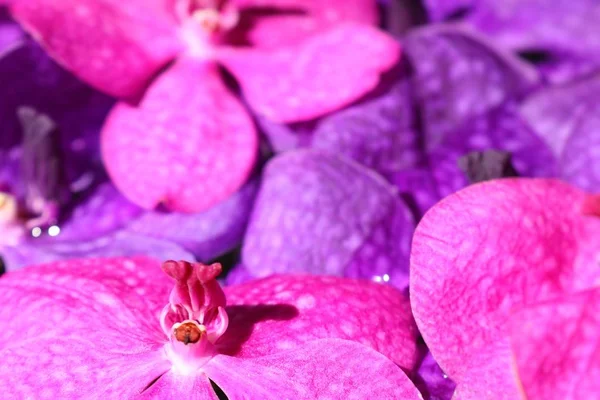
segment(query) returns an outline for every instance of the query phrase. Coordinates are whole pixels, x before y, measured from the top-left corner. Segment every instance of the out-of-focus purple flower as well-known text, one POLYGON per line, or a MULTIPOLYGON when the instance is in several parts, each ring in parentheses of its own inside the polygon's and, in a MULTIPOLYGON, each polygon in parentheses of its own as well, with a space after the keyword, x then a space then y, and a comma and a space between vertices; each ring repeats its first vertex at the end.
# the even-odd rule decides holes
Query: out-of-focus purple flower
POLYGON ((594 0, 556 0, 549 3, 544 0, 499 1, 493 0, 426 0, 425 5, 432 21, 455 20, 487 35, 504 48, 535 56, 544 74, 553 82, 564 82, 579 76, 583 76, 600 67, 600 44, 596 39, 600 31, 600 4, 594 0))
POLYGON ((146 258, 74 260, 39 266, 7 274, 0 279, 1 320, 6 328, 0 332, 0 374, 14 377, 0 381, 1 392, 21 397, 74 399, 84 397, 169 399, 182 398, 215 399, 211 383, 216 384, 230 399, 251 398, 277 398, 304 399, 328 396, 334 398, 370 398, 374 394, 392 399, 418 399, 420 394, 401 369, 411 371, 416 365, 416 330, 407 297, 391 287, 366 281, 329 277, 277 276, 221 290, 216 280, 221 266, 169 261, 163 264, 163 274, 158 262, 146 258))
POLYGON ((255 276, 260 277, 279 272, 303 272, 367 278, 391 283, 401 288, 406 288, 408 273, 408 257, 414 222, 410 209, 403 202, 394 188, 376 173, 346 158, 329 152, 314 150, 300 150, 279 155, 267 165, 263 173, 262 182, 245 238, 242 251, 242 260, 247 271, 255 276))
POLYGON ((571 295, 596 286, 600 279, 598 260, 600 245, 600 228, 599 209, 590 209, 596 199, 578 189, 558 180, 517 178, 486 182, 471 186, 442 200, 427 213, 417 228, 413 241, 411 256, 411 303, 417 324, 433 356, 445 373, 457 383, 455 397, 463 399, 519 399, 522 390, 533 398, 574 399, 581 397, 578 393, 594 396, 599 392, 595 360, 586 372, 585 363, 598 359, 589 345, 597 347, 597 333, 592 339, 590 332, 597 332, 597 316, 590 315, 598 305, 596 293, 576 295, 570 308, 571 295), (586 296, 595 302, 584 306, 586 296), (540 395, 550 393, 553 387, 556 392, 549 397, 540 395), (550 319, 548 313, 555 313, 555 320, 550 319), (515 356, 518 369, 514 368, 515 356))
POLYGON ((373 88, 378 82, 380 73, 390 68, 399 58, 399 44, 390 37, 372 26, 377 20, 376 1, 363 0, 327 2, 175 0, 130 1, 126 3, 113 0, 80 0, 75 8, 69 0, 13 1, 11 12, 48 50, 53 56, 78 76, 100 89, 125 100, 143 97, 138 106, 122 101, 112 111, 102 133, 103 156, 109 173, 117 186, 130 200, 145 208, 152 208, 160 204, 175 211, 194 212, 201 211, 228 197, 248 178, 254 164, 258 139, 250 116, 222 79, 219 67, 223 66, 238 79, 245 98, 258 113, 274 120, 288 122, 314 118, 347 105, 373 88))
POLYGON ((102 122, 112 103, 111 99, 90 89, 52 62, 37 45, 25 36, 15 23, 3 18, 0 32, 11 32, 4 42, 5 47, 0 58, 0 71, 6 80, 0 99, 0 114, 3 124, 3 132, 0 138, 0 253, 8 270, 26 265, 72 257, 147 254, 163 258, 193 258, 207 261, 240 244, 258 184, 253 180, 229 198, 203 213, 183 214, 143 210, 126 200, 107 180, 100 160, 98 135, 102 122))

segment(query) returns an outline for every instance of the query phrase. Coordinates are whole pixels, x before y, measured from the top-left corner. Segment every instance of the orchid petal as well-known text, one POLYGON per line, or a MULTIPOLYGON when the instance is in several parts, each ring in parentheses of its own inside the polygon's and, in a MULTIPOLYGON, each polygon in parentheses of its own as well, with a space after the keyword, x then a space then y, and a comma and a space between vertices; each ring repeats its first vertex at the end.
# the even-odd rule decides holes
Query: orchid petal
POLYGON ((336 25, 328 30, 310 37, 296 46, 288 46, 272 50, 223 48, 218 57, 240 82, 245 97, 256 112, 270 119, 281 122, 291 122, 311 119, 336 110, 351 103, 359 98, 377 85, 380 75, 395 64, 400 54, 399 44, 391 37, 373 27, 349 23, 336 25), (361 51, 355 52, 358 47, 361 51))
POLYGON ((327 152, 312 150, 303 150, 283 154, 271 161, 264 171, 262 184, 249 225, 242 251, 243 261, 251 274, 260 277, 277 272, 301 272, 381 279, 386 276, 395 285, 402 288, 406 286, 408 255, 414 223, 410 211, 397 195, 394 188, 373 172, 349 160, 327 152))
POLYGON ((310 342, 296 349, 258 358, 248 359, 241 359, 220 355, 215 357, 206 367, 206 373, 226 394, 232 400, 253 398, 270 399, 310 399, 314 398, 359 399, 371 398, 375 396, 382 398, 407 400, 420 398, 418 391, 399 367, 379 353, 365 346, 353 342, 336 339, 329 339, 310 342))
POLYGON ((133 107, 124 103, 119 104, 111 113, 102 133, 102 152, 108 171, 117 187, 128 199, 144 208, 150 209, 161 204, 174 211, 189 212, 203 211, 225 199, 239 188, 249 176, 255 160, 258 140, 251 119, 242 106, 223 84, 216 65, 182 58, 160 77, 149 89, 139 107, 133 107))
POLYGON ((175 55, 180 45, 174 30, 176 26, 174 21, 166 11, 166 5, 163 0, 121 2, 116 0, 79 0, 76 6, 69 0, 32 0, 15 2, 11 7, 13 16, 36 38, 41 42, 51 55, 85 81, 113 96, 129 98, 136 97, 141 93, 151 77, 175 55))

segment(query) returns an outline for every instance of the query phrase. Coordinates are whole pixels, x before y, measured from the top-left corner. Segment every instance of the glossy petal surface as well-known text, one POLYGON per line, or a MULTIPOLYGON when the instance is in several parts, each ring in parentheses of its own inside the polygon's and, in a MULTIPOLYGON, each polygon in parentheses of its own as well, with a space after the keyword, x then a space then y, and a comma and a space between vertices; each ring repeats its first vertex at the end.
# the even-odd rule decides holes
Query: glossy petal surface
POLYGON ((284 154, 273 160, 267 167, 247 232, 243 249, 243 262, 254 276, 266 276, 275 272, 303 272, 369 278, 387 276, 397 287, 406 287, 408 255, 414 224, 410 211, 397 195, 395 189, 373 172, 347 159, 322 151, 304 150, 284 154))
POLYGON ((174 31, 175 25, 165 10, 166 2, 157 0, 147 2, 139 1, 132 1, 125 3, 114 0, 78 0, 76 7, 70 0, 34 0, 32 1, 17 1, 12 7, 13 15, 33 36, 37 38, 54 58, 85 81, 98 88, 114 96, 131 98, 139 95, 153 75, 174 56, 178 49, 179 43, 174 31))
POLYGON ((600 138, 597 132, 600 125, 600 108, 597 101, 597 94, 600 89, 600 76, 596 75, 586 79, 566 85, 550 87, 539 91, 527 98, 520 110, 524 118, 535 131, 547 144, 553 151, 555 156, 559 161, 561 177, 585 190, 592 191, 600 191, 600 138))
POLYGON ((238 357, 249 358, 271 354, 288 349, 296 348, 312 340, 334 338, 353 340, 374 348, 409 371, 415 366, 417 354, 416 345, 417 332, 411 315, 407 297, 388 285, 342 278, 299 275, 271 277, 241 285, 227 286, 226 291, 229 306, 227 310, 230 317, 230 329, 221 339, 220 345, 230 354, 234 354, 238 357), (239 347, 238 336, 249 336, 239 347))
POLYGON ((346 399, 363 399, 375 396, 383 398, 404 400, 419 399, 419 393, 412 383, 397 365, 379 353, 358 343, 336 339, 329 339, 310 342, 296 349, 281 352, 273 355, 251 359, 240 359, 224 356, 215 357, 207 366, 207 373, 224 391, 230 400, 254 398, 271 399, 312 399, 317 393, 319 398, 346 399))
POLYGON ((425 133, 425 144, 428 149, 432 149, 441 143, 445 135, 454 130, 468 119, 494 108, 509 99, 521 96, 536 84, 538 77, 533 69, 513 56, 498 50, 483 38, 461 27, 448 25, 439 25, 416 30, 407 37, 404 43, 407 55, 414 69, 413 83, 425 133))
POLYGON ((199 212, 207 209, 228 197, 242 185, 249 175, 255 160, 258 139, 252 122, 243 107, 222 83, 216 65, 200 63, 183 58, 158 78, 147 92, 139 107, 133 107, 121 102, 112 112, 102 132, 102 152, 108 171, 119 190, 134 203, 149 209, 161 204, 174 211, 189 212, 199 212))
MULTIPOLYGON (((582 289, 600 281, 600 274, 595 266, 599 245, 600 219, 582 216, 581 209, 585 195, 577 189, 557 180, 531 179, 504 179, 474 185, 444 199, 427 213, 418 227, 414 237, 411 258, 411 299, 416 321, 433 355, 442 367, 457 383, 457 392, 463 392, 463 399, 477 398, 497 386, 511 387, 510 357, 507 320, 513 310, 558 295, 582 289), (464 323, 465 314, 469 316, 469 324, 464 323), (468 387, 472 397, 464 394, 468 387), (501 367, 491 367, 495 362, 501 367)), ((515 394, 508 391, 503 398, 509 399, 515 394)))
POLYGON ((337 24, 328 30, 310 37, 296 46, 288 46, 268 51, 264 50, 226 49, 220 53, 220 59, 239 81, 242 87, 244 95, 254 110, 261 115, 279 122, 291 122, 312 119, 343 107, 356 100, 377 85, 381 73, 388 71, 397 60, 400 54, 399 44, 391 37, 373 27, 350 23, 337 24), (362 49, 357 53, 356 48, 362 49))
POLYGON ((553 300, 522 310, 511 322, 512 342, 522 387, 527 397, 533 399, 564 400, 572 400, 584 398, 595 398, 600 396, 600 349, 598 333, 600 329, 600 291, 596 289, 563 298, 553 300))

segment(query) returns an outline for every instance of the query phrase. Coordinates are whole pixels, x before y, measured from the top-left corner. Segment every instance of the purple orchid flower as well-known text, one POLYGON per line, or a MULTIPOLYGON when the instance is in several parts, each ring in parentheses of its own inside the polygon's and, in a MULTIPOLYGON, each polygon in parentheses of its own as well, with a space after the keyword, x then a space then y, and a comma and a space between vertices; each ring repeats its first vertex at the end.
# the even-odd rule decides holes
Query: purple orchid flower
POLYGON ((257 188, 257 181, 253 179, 239 191, 209 210, 198 214, 185 214, 143 210, 127 201, 106 179, 99 155, 98 132, 113 100, 88 88, 59 67, 12 22, 4 16, 0 20, 0 37, 2 41, 0 72, 6 81, 0 97, 0 116, 3 122, 3 133, 0 137, 0 255, 9 270, 32 264, 73 257, 148 254, 156 257, 197 259, 208 261, 240 244, 257 188))
POLYGON ((551 5, 543 0, 524 0, 511 2, 490 0, 426 0, 424 4, 432 21, 457 20, 473 29, 483 32, 505 48, 536 56, 541 71, 553 82, 563 82, 589 74, 600 66, 599 45, 595 38, 598 34, 597 28, 600 20, 600 6, 595 0, 579 0, 574 2, 563 0, 553 1, 551 5))
POLYGON ((38 266, 8 274, 0 279, 0 296, 4 305, 0 310, 0 319, 7 324, 0 334, 1 374, 14 377, 0 381, 2 392, 22 397, 75 399, 85 397, 170 399, 175 398, 216 399, 211 383, 215 384, 231 399, 254 398, 366 398, 375 394, 392 399, 418 399, 420 394, 401 369, 412 370, 416 362, 416 330, 407 297, 390 287, 364 281, 328 277, 278 276, 222 290, 216 280, 221 266, 168 261, 162 267, 166 274, 160 272, 160 263, 147 258, 73 260, 38 266))
POLYGON ((518 178, 492 181, 471 186, 442 200, 427 213, 417 228, 413 241, 411 257, 411 303, 417 324, 435 360, 458 385, 453 398, 503 400, 522 398, 575 399, 600 394, 597 377, 597 347, 598 317, 592 313, 599 306, 597 290, 584 292, 597 286, 600 276, 597 266, 600 246, 600 215, 597 198, 559 180, 518 178))
POLYGON ((137 106, 122 100, 112 111, 102 131, 103 159, 114 182, 127 198, 144 208, 152 208, 160 204, 172 210, 188 212, 202 211, 229 196, 248 178, 255 160, 258 140, 250 116, 222 79, 219 69, 222 65, 237 78, 245 98, 256 112, 274 120, 288 122, 314 118, 347 105, 377 85, 380 73, 390 68, 399 58, 398 42, 371 26, 377 21, 376 1, 363 0, 323 2, 175 0, 130 1, 126 4, 112 0, 85 0, 73 7, 69 0, 12 1, 11 12, 48 50, 57 60, 93 86, 124 100, 143 98, 137 106))

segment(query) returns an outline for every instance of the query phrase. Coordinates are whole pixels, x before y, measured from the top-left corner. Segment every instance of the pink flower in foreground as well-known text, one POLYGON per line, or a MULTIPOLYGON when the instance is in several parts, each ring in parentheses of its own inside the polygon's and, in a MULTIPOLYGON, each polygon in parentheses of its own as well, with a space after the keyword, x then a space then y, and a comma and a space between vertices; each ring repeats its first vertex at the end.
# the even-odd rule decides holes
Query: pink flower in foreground
POLYGON ((391 287, 370 282, 330 277, 302 276, 275 276, 222 290, 215 279, 221 266, 169 261, 163 264, 164 275, 158 262, 145 258, 120 258, 58 262, 9 273, 0 279, 0 318, 3 328, 0 332, 0 374, 11 379, 0 379, 0 392, 16 398, 55 399, 96 398, 215 399, 210 380, 219 386, 230 399, 299 399, 318 398, 355 399, 371 398, 375 392, 379 398, 418 399, 419 393, 401 369, 412 370, 417 362, 416 340, 417 332, 406 297, 391 287))
POLYGON ((112 178, 118 187, 129 199, 146 209, 161 204, 175 211, 199 212, 225 198, 239 187, 249 175, 255 160, 258 139, 252 120, 240 102, 223 81, 220 66, 232 73, 241 86, 245 99, 256 112, 276 121, 290 122, 314 118, 349 104, 377 85, 380 74, 390 68, 399 58, 399 43, 371 25, 377 21, 376 1, 370 0, 335 1, 237 0, 78 0, 15 0, 11 7, 13 16, 44 45, 51 55, 85 81, 106 92, 125 100, 143 98, 136 107, 124 101, 116 106, 109 117, 102 134, 103 157, 112 178))
POLYGON ((600 354, 598 348, 600 333, 600 271, 598 264, 600 253, 600 208, 596 198, 558 180, 540 179, 504 179, 471 186, 441 201, 426 214, 415 232, 411 257, 411 303, 416 322, 433 356, 442 368, 458 385, 453 398, 464 400, 510 400, 519 399, 570 400, 600 397, 600 354))

